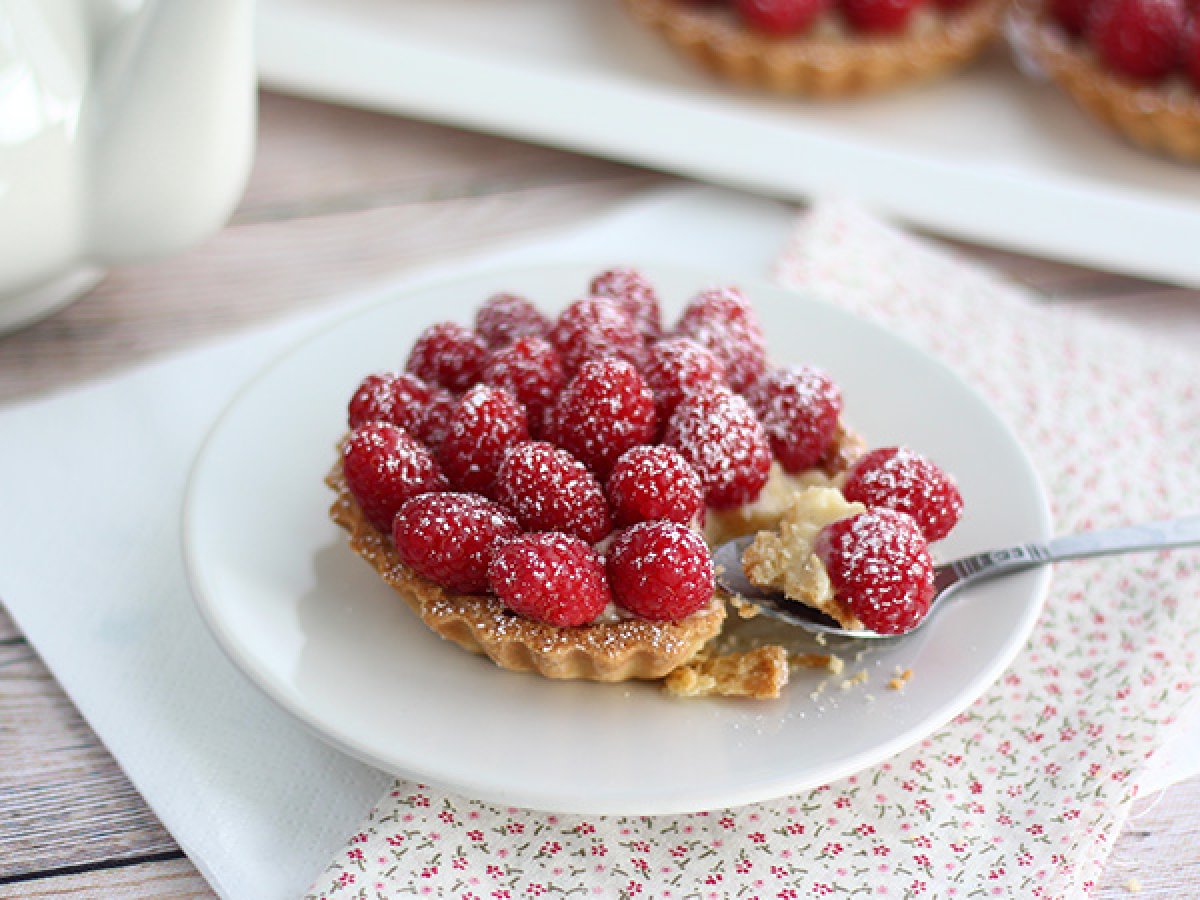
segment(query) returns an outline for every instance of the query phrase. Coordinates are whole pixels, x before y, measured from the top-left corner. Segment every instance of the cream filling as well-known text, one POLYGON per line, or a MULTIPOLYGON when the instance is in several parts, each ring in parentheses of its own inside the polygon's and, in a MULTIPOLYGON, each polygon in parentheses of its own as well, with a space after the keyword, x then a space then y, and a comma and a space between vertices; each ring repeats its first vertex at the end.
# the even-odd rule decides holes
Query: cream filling
POLYGON ((767 481, 758 497, 751 503, 725 510, 708 510, 703 531, 706 542, 714 548, 730 540, 760 531, 775 528, 790 505, 795 494, 813 486, 838 487, 844 479, 844 475, 831 476, 816 468, 796 474, 787 474, 778 462, 774 461, 767 481))
POLYGON ((836 603, 833 587, 824 565, 814 550, 818 535, 825 526, 865 511, 864 504, 846 501, 838 488, 813 486, 792 494, 790 501, 779 520, 777 530, 761 531, 743 555, 743 565, 747 578, 758 587, 780 590, 790 598, 815 608, 838 620, 846 628, 859 629, 863 624, 836 603))

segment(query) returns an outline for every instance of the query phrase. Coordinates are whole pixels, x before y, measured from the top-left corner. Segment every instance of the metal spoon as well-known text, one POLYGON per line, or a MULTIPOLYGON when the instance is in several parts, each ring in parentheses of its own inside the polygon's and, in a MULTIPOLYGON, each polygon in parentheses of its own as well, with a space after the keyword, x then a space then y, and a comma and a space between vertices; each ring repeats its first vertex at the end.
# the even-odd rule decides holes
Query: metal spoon
MULTIPOLYGON (((928 613, 913 630, 929 620, 938 604, 967 584, 999 576, 1024 571, 1047 564, 1067 560, 1200 545, 1200 514, 1169 520, 1053 538, 1044 543, 1029 543, 1009 548, 988 551, 935 566, 935 596, 928 613)), ((754 537, 744 537, 719 546, 714 553, 718 584, 727 591, 757 605, 764 614, 812 631, 841 637, 879 639, 893 636, 874 632, 841 628, 835 620, 812 608, 788 598, 780 592, 762 589, 750 583, 743 572, 740 556, 754 537)))

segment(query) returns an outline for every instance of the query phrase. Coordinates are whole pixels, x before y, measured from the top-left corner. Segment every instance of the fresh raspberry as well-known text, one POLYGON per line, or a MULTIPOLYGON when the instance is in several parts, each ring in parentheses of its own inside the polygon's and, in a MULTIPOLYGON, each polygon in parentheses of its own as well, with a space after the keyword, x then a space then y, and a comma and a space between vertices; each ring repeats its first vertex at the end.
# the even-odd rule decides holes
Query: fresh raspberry
POLYGON ((408 371, 430 383, 440 385, 454 392, 461 392, 478 382, 487 349, 483 339, 473 332, 453 322, 445 322, 428 326, 416 340, 410 352, 406 367, 408 371))
POLYGON ((657 342, 648 349, 646 360, 641 371, 655 398, 657 414, 661 423, 667 422, 678 404, 685 395, 707 385, 724 384, 724 367, 710 351, 688 338, 675 338, 657 342))
POLYGON ((529 336, 543 338, 549 333, 550 324, 546 317, 528 300, 515 294, 501 293, 490 296, 477 310, 475 318, 475 332, 492 348, 503 347, 520 338, 529 336))
POLYGON ((834 589, 834 597, 861 621, 867 629, 883 634, 899 634, 914 628, 928 611, 934 594, 934 570, 926 541, 916 521, 906 514, 885 508, 874 508, 822 528, 814 548, 824 564, 834 589))
POLYGON ((904 447, 886 447, 872 450, 859 459, 849 472, 843 490, 846 499, 863 503, 869 507, 886 507, 912 516, 921 528, 927 541, 932 542, 945 537, 959 520, 963 507, 962 497, 953 479, 932 461, 904 447))
POLYGON ((417 433, 426 407, 434 396, 434 389, 413 374, 388 372, 369 375, 361 382, 351 399, 348 410, 349 426, 353 428, 370 421, 387 421, 399 426, 413 434, 417 433))
POLYGON ((458 397, 443 388, 437 388, 423 411, 416 430, 417 437, 436 455, 437 449, 448 432, 453 415, 458 403, 458 397))
POLYGON ((517 339, 506 346, 490 352, 482 374, 483 382, 508 390, 526 409, 531 433, 538 436, 542 433, 547 410, 554 404, 566 382, 566 376, 557 352, 545 339, 527 336, 517 339))
POLYGON ((499 599, 512 611, 526 618, 560 627, 580 626, 594 622, 612 599, 606 576, 603 558, 588 544, 576 537, 560 533, 546 532, 521 535, 506 542, 495 550, 487 571, 490 586, 499 599))
POLYGON ((706 503, 715 508, 725 508, 751 502, 757 497, 768 478, 772 459, 767 435, 747 401, 724 386, 711 386, 685 398, 676 409, 666 429, 663 442, 676 448, 697 473, 703 486, 706 503))
POLYGON ((611 297, 632 321, 647 342, 658 340, 662 334, 662 318, 657 292, 648 279, 639 271, 629 268, 613 268, 594 277, 589 286, 590 293, 594 296, 611 297))
POLYGON ((585 361, 617 355, 635 364, 640 363, 644 342, 632 320, 613 299, 605 297, 588 297, 573 302, 564 309, 551 330, 550 339, 568 373, 576 372, 585 361))
POLYGON ((675 621, 683 619, 703 608, 711 601, 715 590, 713 564, 707 547, 700 535, 675 521, 640 522, 620 534, 609 551, 607 565, 609 582, 617 604, 643 618, 655 621, 675 621))
POLYGON ((619 458, 610 475, 606 488, 618 524, 625 525, 660 519, 690 524, 698 520, 704 509, 703 490, 699 477, 691 466, 678 451, 670 446, 634 446, 619 458))
POLYGON ((1181 52, 1183 68, 1195 91, 1200 91, 1200 5, 1193 5, 1192 15, 1184 34, 1181 52))
POLYGON ((342 450, 342 467, 347 486, 370 522, 381 530, 387 531, 397 510, 411 497, 431 491, 445 490, 447 483, 437 463, 427 449, 402 429, 390 423, 376 421, 363 424, 353 431, 342 450))
POLYGON ((599 483, 583 464, 566 451, 544 442, 526 442, 512 445, 505 454, 496 479, 496 499, 513 512, 526 531, 558 531, 574 535, 590 543, 597 543, 612 530, 612 520, 607 501, 599 483))
POLYGON ((766 339, 756 315, 748 300, 735 287, 704 291, 692 299, 685 308, 676 330, 678 335, 689 338, 709 350, 724 367, 727 381, 734 390, 744 394, 766 371, 768 359, 766 339))
POLYGON ((632 446, 652 442, 657 432, 657 421, 653 396, 637 369, 626 360, 611 357, 584 363, 561 394, 547 421, 547 437, 554 443, 570 452, 602 479, 606 478, 618 457, 632 446))
POLYGON ((855 31, 866 33, 897 33, 903 31, 907 26, 910 16, 924 0, 840 0, 842 12, 855 31))
POLYGON ((1095 0, 1050 0, 1048 10, 1051 18, 1059 24, 1070 34, 1076 37, 1082 36, 1086 29, 1088 20, 1095 0))
POLYGON ((391 531, 394 545, 402 561, 420 575, 451 591, 472 594, 488 590, 487 567, 496 546, 521 533, 517 521, 499 505, 475 494, 437 492, 419 495, 406 502, 395 515, 391 531))
POLYGON ((835 437, 842 404, 840 389, 825 372, 812 367, 802 366, 797 368, 776 370, 759 381, 748 395, 748 399, 766 430, 773 453, 787 473, 796 473, 813 467, 822 459, 835 437))
POLYGON ((1158 81, 1167 75, 1178 63, 1185 20, 1185 8, 1182 0, 1100 0, 1094 6, 1087 27, 1088 40, 1102 63, 1115 73, 1139 80, 1158 81))
POLYGON ((450 418, 448 431, 437 448, 437 457, 451 485, 457 490, 479 493, 489 497, 493 496, 495 477, 507 449, 512 445, 529 439, 525 410, 508 391, 488 385, 477 385, 459 399, 450 418))
POLYGON ((686 335, 692 328, 701 325, 715 325, 746 324, 761 329, 755 312, 751 303, 737 287, 725 287, 704 290, 693 297, 686 305, 677 324, 677 331, 686 335))
POLYGON ((815 19, 824 9, 826 5, 825 0, 735 0, 735 8, 744 21, 754 28, 773 36, 788 36, 806 31, 815 19))

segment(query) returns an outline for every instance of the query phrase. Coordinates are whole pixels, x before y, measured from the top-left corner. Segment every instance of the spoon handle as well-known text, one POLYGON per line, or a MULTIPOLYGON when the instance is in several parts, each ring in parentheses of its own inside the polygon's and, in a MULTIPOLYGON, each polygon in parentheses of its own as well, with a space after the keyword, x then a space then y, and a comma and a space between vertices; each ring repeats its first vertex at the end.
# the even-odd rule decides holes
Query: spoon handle
POLYGON ((1200 514, 1173 519, 1053 538, 1044 543, 1031 543, 1009 548, 990 551, 959 559, 938 568, 938 589, 945 589, 968 582, 1028 569, 1047 563, 1093 557, 1200 545, 1200 514))
POLYGON ((1166 549, 1196 545, 1200 545, 1200 514, 1184 517, 1130 526, 1052 538, 1046 544, 1049 562, 1125 553, 1166 549))

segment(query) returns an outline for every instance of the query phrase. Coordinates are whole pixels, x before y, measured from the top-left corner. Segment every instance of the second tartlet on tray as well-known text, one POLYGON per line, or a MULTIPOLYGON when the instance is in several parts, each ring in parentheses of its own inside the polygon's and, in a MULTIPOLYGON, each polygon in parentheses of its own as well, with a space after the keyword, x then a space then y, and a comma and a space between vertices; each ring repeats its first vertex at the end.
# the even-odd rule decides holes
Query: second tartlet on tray
POLYGON ((638 20, 657 31, 668 43, 706 69, 733 82, 779 93, 831 98, 878 93, 945 75, 974 59, 998 36, 1007 0, 808 0, 784 3, 738 2, 734 0, 623 0, 638 20))

